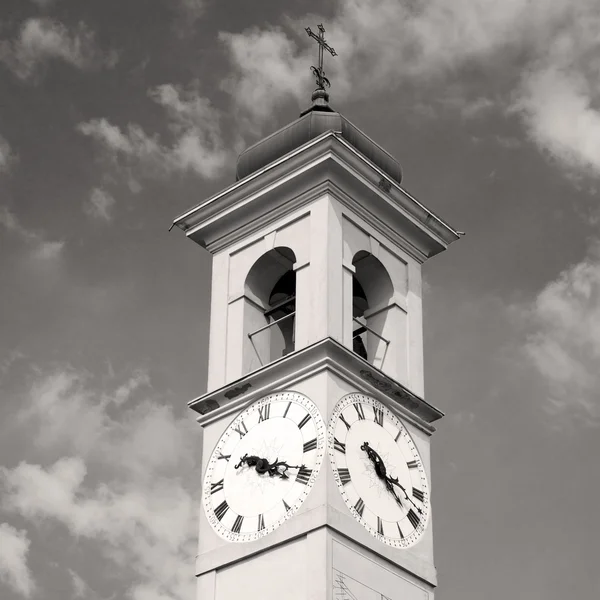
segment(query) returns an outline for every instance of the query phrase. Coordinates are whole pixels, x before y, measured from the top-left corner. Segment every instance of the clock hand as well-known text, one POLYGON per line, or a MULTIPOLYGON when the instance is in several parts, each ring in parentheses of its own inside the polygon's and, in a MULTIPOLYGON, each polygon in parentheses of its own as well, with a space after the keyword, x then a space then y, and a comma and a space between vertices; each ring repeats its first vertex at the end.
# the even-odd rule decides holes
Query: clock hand
POLYGON ((386 487, 390 493, 394 496, 394 498, 399 506, 404 509, 404 507, 401 500, 398 496, 392 484, 386 478, 385 483, 386 481, 386 487))
POLYGON ((406 490, 403 485, 399 483, 398 478, 395 478, 387 477, 386 480, 400 488, 404 494, 406 498, 415 508, 421 515, 422 513, 422 509, 416 505, 412 499, 408 494, 406 490))
POLYGON ((255 467, 262 468, 263 464, 265 460, 259 457, 254 455, 250 456, 246 453, 240 460, 239 463, 234 466, 235 469, 239 469, 241 467, 245 464, 250 467, 255 467))
POLYGON ((406 499, 410 502, 419 513, 422 514, 422 509, 416 505, 405 489, 403 485, 399 483, 398 478, 393 478, 387 474, 387 471, 382 459, 370 446, 368 442, 364 442, 361 446, 361 450, 366 451, 369 458, 374 464, 376 474, 381 480, 385 482, 386 487, 393 495, 399 505, 403 507, 402 501, 395 492, 393 485, 398 486, 404 494, 406 499))
POLYGON ((361 450, 365 451, 373 464, 377 475, 385 484, 386 488, 394 497, 399 506, 403 508, 402 500, 398 496, 392 484, 391 478, 387 475, 387 471, 383 461, 376 451, 371 448, 368 442, 364 442, 361 446, 361 450))
POLYGON ((364 442, 361 446, 360 449, 366 452, 368 457, 374 465, 375 471, 378 477, 382 480, 386 481, 386 468, 381 458, 376 451, 371 448, 368 442, 364 442))
POLYGON ((289 478, 286 472, 289 469, 299 469, 305 465, 300 466, 288 465, 286 461, 279 461, 276 459, 271 463, 266 459, 258 456, 245 454, 234 468, 237 469, 243 466, 244 464, 250 467, 254 467, 257 473, 261 474, 268 473, 270 477, 277 476, 283 479, 287 479, 289 478), (280 467, 282 467, 284 471, 279 471, 280 467))
POLYGON ((288 479, 287 470, 290 469, 300 469, 306 466, 302 465, 297 466, 293 465, 288 465, 286 461, 276 461, 271 465, 269 472, 271 476, 275 475, 279 475, 283 479, 288 479), (278 471, 281 466, 283 469, 282 471, 278 471))

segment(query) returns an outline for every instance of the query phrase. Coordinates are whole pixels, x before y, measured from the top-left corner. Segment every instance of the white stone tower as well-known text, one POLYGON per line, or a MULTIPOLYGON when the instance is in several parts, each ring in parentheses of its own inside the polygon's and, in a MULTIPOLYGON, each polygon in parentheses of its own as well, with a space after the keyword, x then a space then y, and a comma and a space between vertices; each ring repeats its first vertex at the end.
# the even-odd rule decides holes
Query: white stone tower
POLYGON ((459 234, 402 188, 399 162, 328 105, 326 93, 316 91, 313 106, 298 119, 243 152, 238 161, 236 183, 177 218, 173 223, 213 255, 208 392, 189 403, 203 431, 202 478, 204 484, 196 568, 199 600, 345 600, 395 600, 432 599, 436 582, 429 497, 430 468, 429 441, 441 412, 424 400, 421 265, 457 239, 459 234))

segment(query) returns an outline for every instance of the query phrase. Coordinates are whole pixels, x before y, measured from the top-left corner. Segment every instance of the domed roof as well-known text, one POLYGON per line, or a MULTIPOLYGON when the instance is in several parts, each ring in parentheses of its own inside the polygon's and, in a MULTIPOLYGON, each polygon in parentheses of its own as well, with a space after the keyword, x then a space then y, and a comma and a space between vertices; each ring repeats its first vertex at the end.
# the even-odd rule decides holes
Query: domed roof
POLYGON ((399 162, 339 113, 330 108, 328 104, 314 105, 296 120, 250 147, 240 154, 237 164, 236 180, 242 179, 315 138, 328 131, 334 131, 343 138, 365 157, 381 169, 396 182, 400 183, 402 178, 401 168, 399 162))

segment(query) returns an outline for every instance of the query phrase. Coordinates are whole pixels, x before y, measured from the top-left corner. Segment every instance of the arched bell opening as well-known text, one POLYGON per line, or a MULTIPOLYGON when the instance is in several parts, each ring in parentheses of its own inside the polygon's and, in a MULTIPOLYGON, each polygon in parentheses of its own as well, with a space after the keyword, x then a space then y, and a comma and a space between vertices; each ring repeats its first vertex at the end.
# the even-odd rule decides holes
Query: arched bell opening
POLYGON ((249 271, 245 286, 246 302, 244 318, 245 357, 244 372, 248 372, 294 351, 295 330, 296 276, 293 266, 296 260, 294 252, 289 247, 277 247, 260 257, 249 271))
POLYGON ((373 255, 365 251, 359 251, 354 257, 352 262, 355 269, 352 290, 353 322, 352 333, 353 351, 379 368, 383 366, 391 339, 392 332, 386 327, 387 317, 387 309, 393 296, 393 283, 384 265, 373 255))
POLYGON ((280 277, 271 292, 269 299, 269 308, 265 313, 266 318, 271 320, 273 325, 272 336, 272 345, 271 360, 274 360, 293 351, 295 339, 294 333, 295 319, 296 295, 296 271, 290 270, 280 277))
POLYGON ((364 314, 368 308, 368 302, 364 290, 354 274, 352 287, 353 293, 352 303, 353 309, 353 336, 352 340, 353 344, 353 351, 366 360, 368 360, 368 355, 366 347, 366 322, 364 314))

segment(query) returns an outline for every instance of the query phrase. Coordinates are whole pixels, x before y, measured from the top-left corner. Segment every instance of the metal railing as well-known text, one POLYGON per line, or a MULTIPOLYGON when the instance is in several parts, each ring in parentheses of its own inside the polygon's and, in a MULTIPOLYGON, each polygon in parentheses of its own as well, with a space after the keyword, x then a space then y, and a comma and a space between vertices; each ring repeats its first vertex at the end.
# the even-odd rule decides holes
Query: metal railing
POLYGON ((262 360, 252 337, 261 332, 295 315, 295 311, 290 313, 271 322, 251 333, 247 334, 261 366, 265 364, 262 360))
POLYGON ((371 333, 381 340, 386 343, 380 367, 382 367, 384 363, 387 352, 390 342, 391 341, 385 338, 368 326, 360 321, 357 317, 353 317, 353 321, 359 324, 361 326, 353 332, 352 340, 353 339, 361 335, 366 331, 371 333))

